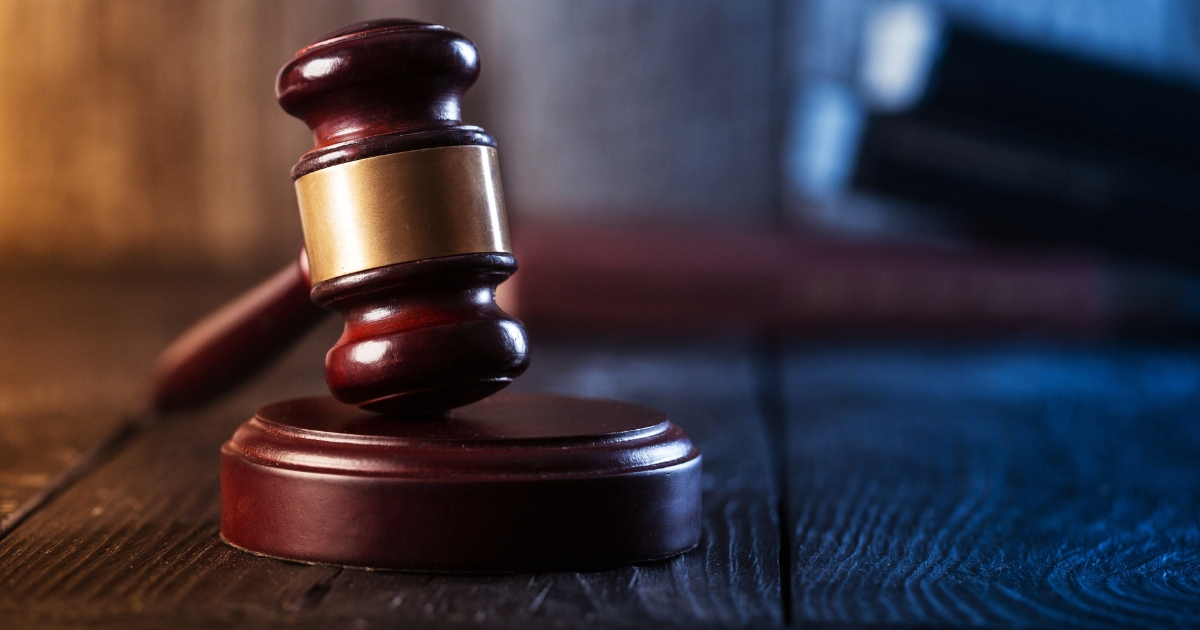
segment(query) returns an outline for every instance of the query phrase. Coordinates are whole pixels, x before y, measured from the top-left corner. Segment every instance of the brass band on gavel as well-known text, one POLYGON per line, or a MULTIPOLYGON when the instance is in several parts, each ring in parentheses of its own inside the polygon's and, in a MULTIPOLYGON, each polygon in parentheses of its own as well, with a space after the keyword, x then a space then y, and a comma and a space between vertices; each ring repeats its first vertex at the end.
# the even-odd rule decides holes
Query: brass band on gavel
POLYGON ((402 152, 358 160, 317 170, 298 178, 295 183, 313 284, 344 275, 393 264, 470 253, 512 253, 495 148, 479 146, 455 146, 402 152))

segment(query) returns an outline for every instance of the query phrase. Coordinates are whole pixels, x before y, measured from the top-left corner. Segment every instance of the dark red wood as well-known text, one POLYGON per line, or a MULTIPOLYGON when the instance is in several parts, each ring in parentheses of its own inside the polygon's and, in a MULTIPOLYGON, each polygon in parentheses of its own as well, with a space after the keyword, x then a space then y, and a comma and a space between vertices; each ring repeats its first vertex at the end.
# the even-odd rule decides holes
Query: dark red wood
MULTIPOLYGON (((495 286, 517 269, 512 255, 484 253, 397 264, 330 279, 313 288, 312 299, 343 314, 346 326, 344 335, 327 356, 326 375, 330 390, 339 400, 379 412, 426 414, 468 404, 498 391, 523 372, 528 363, 527 338, 522 324, 494 305, 495 286)), ((478 54, 470 40, 444 27, 401 19, 363 22, 329 34, 301 51, 280 71, 276 91, 282 107, 311 126, 316 146, 293 170, 295 178, 335 164, 402 151, 447 146, 495 144, 480 128, 460 125, 459 98, 478 76, 478 54)))
POLYGON ((425 421, 402 421, 350 407, 327 397, 292 400, 264 407, 222 447, 222 536, 231 544, 257 553, 310 562, 424 571, 482 572, 588 570, 665 557, 694 548, 700 538, 700 454, 688 437, 661 412, 627 403, 524 393, 503 393, 425 421))
POLYGON ((295 167, 292 177, 299 177, 314 170, 357 159, 415 149, 467 145, 495 146, 494 140, 478 127, 460 124, 460 98, 479 76, 479 57, 472 41, 441 26, 403 19, 382 19, 353 25, 331 33, 298 52, 280 71, 275 92, 283 109, 302 120, 313 130, 315 146, 295 167))
POLYGON ((313 304, 309 296, 309 280, 306 254, 302 249, 297 259, 266 281, 191 327, 160 355, 151 394, 154 411, 162 413, 201 405, 244 382, 254 373, 270 363, 329 313, 313 304))
MULTIPOLYGON (((222 534, 229 543, 257 553, 301 561, 408 570, 468 572, 588 570, 665 557, 695 547, 700 537, 700 454, 683 432, 658 411, 630 404, 532 394, 494 394, 526 370, 530 355, 524 326, 495 305, 495 287, 517 269, 513 255, 497 252, 434 258, 385 266, 329 279, 311 288, 312 301, 343 314, 345 332, 326 357, 326 378, 334 396, 287 401, 263 408, 222 447, 222 534)), ((281 104, 312 127, 317 146, 293 171, 298 176, 336 163, 410 149, 492 142, 481 130, 458 125, 458 99, 479 73, 474 47, 468 40, 443 28, 402 20, 365 23, 336 32, 303 50, 281 72, 277 89, 281 104)))
POLYGON ((507 386, 526 369, 530 358, 524 327, 495 304, 495 286, 517 270, 514 257, 506 254, 470 254, 392 265, 335 278, 314 286, 312 300, 343 315, 345 322, 344 334, 326 356, 326 378, 331 391, 338 399, 373 411, 417 414, 442 411, 474 402, 507 386))

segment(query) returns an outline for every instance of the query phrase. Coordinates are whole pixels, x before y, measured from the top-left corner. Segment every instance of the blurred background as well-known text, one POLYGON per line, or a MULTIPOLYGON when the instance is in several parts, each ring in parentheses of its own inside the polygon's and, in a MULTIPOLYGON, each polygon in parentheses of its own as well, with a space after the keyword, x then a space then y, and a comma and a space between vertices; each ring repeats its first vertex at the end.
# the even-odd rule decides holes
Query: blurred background
POLYGON ((3 0, 0 17, 0 267, 263 276, 291 259, 302 237, 288 169, 312 144, 305 126, 278 109, 273 92, 275 72, 299 47, 348 22, 400 15, 444 24, 473 38, 481 52, 483 76, 466 98, 464 118, 496 136, 522 269, 504 297, 520 316, 547 325, 653 330, 928 335, 1029 332, 1091 336, 1127 332, 1178 334, 1200 328, 1200 292, 1191 274, 1200 257, 1192 243, 1199 227, 1200 4, 1183 0, 694 0, 684 1, 418 0, 3 0))
POLYGON ((0 253, 6 258, 88 266, 127 264, 265 271, 291 257, 301 238, 289 169, 312 144, 306 127, 280 110, 273 95, 275 73, 300 47, 343 24, 383 16, 404 16, 445 24, 470 36, 482 50, 483 77, 467 97, 465 117, 499 137, 511 212, 521 217, 612 220, 639 219, 770 226, 779 184, 777 86, 778 5, 772 2, 494 2, 203 0, 5 0, 0 6, 4 53, 0 57, 2 148, 0 186, 0 253))

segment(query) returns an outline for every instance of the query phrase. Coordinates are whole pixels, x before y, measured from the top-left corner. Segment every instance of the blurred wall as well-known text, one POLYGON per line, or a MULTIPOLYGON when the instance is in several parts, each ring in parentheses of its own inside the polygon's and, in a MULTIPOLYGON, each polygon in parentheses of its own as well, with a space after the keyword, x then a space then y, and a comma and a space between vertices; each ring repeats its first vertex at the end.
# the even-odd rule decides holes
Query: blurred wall
POLYGON ((777 189, 775 80, 777 3, 770 0, 603 1, 501 0, 479 4, 481 29, 476 37, 482 48, 490 123, 501 145, 509 201, 522 216, 566 220, 642 220, 762 226, 771 222, 777 189))
MULTIPOLYGON (((82 267, 202 268, 261 272, 290 258, 301 238, 288 169, 311 144, 305 127, 279 110, 272 95, 275 72, 297 49, 334 28, 372 17, 407 16, 445 24, 474 38, 482 54, 483 77, 464 102, 464 120, 485 126, 499 141, 510 212, 515 219, 641 222, 761 227, 791 222, 821 229, 893 233, 931 230, 888 200, 808 196, 794 167, 806 140, 800 122, 807 97, 835 87, 852 94, 859 63, 859 41, 865 18, 881 7, 908 0, 3 0, 0 11, 0 264, 82 267)), ((1200 2, 1190 0, 931 0, 928 6, 999 32, 1165 73, 1200 76, 1196 31, 1200 2)))
POLYGON ((1200 0, 805 0, 799 3, 787 40, 791 45, 790 87, 793 91, 786 143, 780 154, 786 166, 785 213, 793 222, 822 230, 886 236, 917 236, 943 232, 945 226, 928 223, 919 210, 889 199, 865 197, 846 188, 853 160, 852 147, 860 127, 842 117, 819 118, 812 115, 814 102, 840 101, 853 110, 870 101, 862 85, 865 65, 864 36, 872 18, 887 10, 906 6, 974 27, 1012 41, 1054 49, 1109 64, 1196 82, 1200 81, 1200 0))
POLYGON ((147 2, 136 0, 10 0, 0 4, 0 160, 0 253, 7 259, 24 259, 54 265, 148 264, 170 266, 212 265, 231 268, 258 263, 297 238, 287 177, 288 155, 304 151, 305 133, 272 112, 272 77, 281 59, 320 30, 330 10, 318 2, 293 3, 210 0, 147 2))
POLYGON ((776 1, 530 0, 459 1, 411 0, 5 0, 0 11, 0 263, 77 267, 214 268, 235 271, 261 271, 292 256, 301 237, 288 170, 312 143, 305 127, 279 110, 272 93, 275 73, 294 51, 328 31, 354 21, 382 16, 404 16, 444 23, 479 43, 485 75, 464 105, 466 121, 481 123, 499 139, 510 209, 515 216, 580 220, 665 220, 761 225, 771 222, 778 188, 773 89, 776 1))

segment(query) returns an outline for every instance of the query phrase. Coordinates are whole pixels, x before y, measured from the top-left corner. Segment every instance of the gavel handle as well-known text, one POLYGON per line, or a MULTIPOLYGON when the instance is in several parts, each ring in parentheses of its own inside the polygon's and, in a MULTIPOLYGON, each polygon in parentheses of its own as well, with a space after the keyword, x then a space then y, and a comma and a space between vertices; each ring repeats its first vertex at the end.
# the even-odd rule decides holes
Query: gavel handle
POLYGON ((275 359, 330 313, 312 303, 309 296, 310 286, 306 252, 302 248, 296 260, 262 283, 192 326, 160 354, 151 396, 154 412, 163 413, 201 405, 232 389, 275 359))

